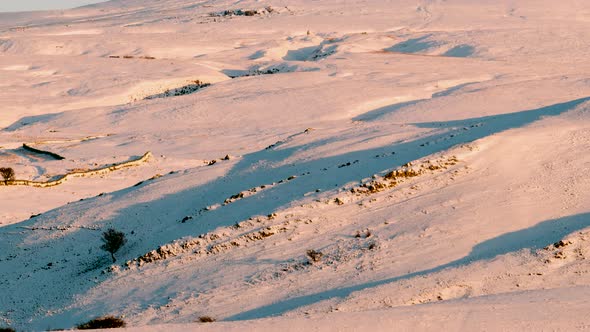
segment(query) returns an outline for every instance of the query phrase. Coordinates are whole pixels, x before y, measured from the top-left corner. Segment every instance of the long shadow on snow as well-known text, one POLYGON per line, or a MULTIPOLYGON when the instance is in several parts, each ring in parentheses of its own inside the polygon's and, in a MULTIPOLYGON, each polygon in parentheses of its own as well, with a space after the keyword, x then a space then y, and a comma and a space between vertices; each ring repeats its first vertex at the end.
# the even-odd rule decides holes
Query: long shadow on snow
MULTIPOLYGON (((229 226, 253 216, 268 214, 318 189, 324 191, 353 182, 449 148, 456 145, 476 140, 508 129, 521 127, 533 122, 544 116, 557 115, 573 109, 590 98, 583 98, 538 109, 501 115, 446 122, 418 123, 413 125, 425 128, 441 128, 429 136, 415 140, 372 149, 351 152, 296 164, 287 164, 272 168, 273 163, 285 160, 296 152, 321 144, 317 142, 306 145, 274 150, 264 150, 246 155, 224 176, 205 184, 152 201, 129 206, 117 212, 114 218, 100 222, 127 232, 134 231, 137 241, 133 248, 134 253, 154 250, 154 243, 165 244, 184 236, 205 233, 218 227, 229 226), (220 203, 226 198, 239 192, 285 179, 296 174, 296 179, 263 191, 230 204, 201 214, 197 212, 204 207, 220 203), (167 220, 154 222, 152 211, 169 211, 167 220), (178 221, 191 212, 195 217, 184 225, 178 221), (342 169, 336 166, 356 160, 360 161, 342 169), (384 158, 375 158, 376 155, 388 155, 384 158), (309 171, 310 175, 300 176, 309 171)), ((52 214, 60 214, 60 207, 37 218, 1 228, 0 235, 20 230, 26 226, 55 223, 60 226, 59 220, 52 220, 52 214)), ((128 188, 111 194, 110 202, 125 196, 132 196, 137 188, 128 188)), ((76 202, 68 205, 73 208, 86 202, 76 202)), ((76 231, 67 235, 75 238, 76 231)), ((127 259, 134 257, 121 257, 127 259)))
MULTIPOLYGON (((102 222, 125 231, 135 231, 138 239, 144 236, 147 241, 138 241, 136 250, 152 250, 154 242, 164 244, 187 235, 197 235, 222 226, 227 226, 256 215, 266 215, 316 189, 329 190, 347 183, 353 182, 449 148, 456 145, 476 140, 508 129, 521 127, 533 122, 544 116, 557 115, 573 109, 590 98, 583 98, 533 110, 500 115, 445 122, 419 123, 414 125, 425 128, 441 128, 429 136, 416 140, 373 149, 352 152, 296 164, 290 164, 272 167, 273 162, 285 160, 297 151, 316 146, 317 142, 302 146, 273 150, 264 150, 246 155, 224 176, 205 184, 149 202, 136 204, 118 211, 118 217, 102 222), (196 215, 201 208, 222 202, 225 198, 242 191, 265 184, 279 181, 296 174, 296 179, 258 193, 217 209, 196 215), (153 229, 152 214, 146 208, 153 211, 170 211, 170 220, 165 221, 166 227, 154 234, 153 229), (191 208, 196 217, 186 225, 178 222, 191 208), (340 168, 336 166, 359 159, 359 162, 348 167, 340 168), (385 158, 375 158, 376 155, 389 155, 385 158), (304 176, 299 176, 307 172, 311 174, 304 176), (128 219, 136 219, 135 224, 128 219)), ((4 227, 0 230, 0 234, 27 226, 32 226, 41 221, 46 221, 56 210, 46 213, 40 220, 36 218, 14 225, 4 227)), ((132 195, 137 188, 129 188, 113 193, 111 201, 126 195, 132 195)), ((69 204, 73 207, 84 202, 69 204)), ((164 226, 159 223, 156 227, 164 226)))
POLYGON ((428 34, 417 38, 409 39, 405 41, 396 44, 388 48, 385 48, 384 51, 392 52, 409 53, 416 53, 430 49, 430 48, 439 46, 441 42, 427 40, 432 36, 432 34, 428 34))
POLYGON ((0 131, 13 132, 18 130, 24 127, 32 124, 43 123, 49 122, 65 112, 60 112, 58 113, 54 113, 23 117, 7 127, 0 130, 0 131))
MULTIPOLYGON (((167 243, 185 235, 205 233, 218 227, 229 226, 253 216, 268 214, 297 200, 317 189, 323 191, 332 189, 370 176, 463 143, 470 142, 508 129, 521 127, 533 122, 544 116, 556 115, 574 108, 589 99, 584 98, 534 110, 508 114, 448 122, 419 123, 415 126, 438 129, 432 135, 416 140, 373 149, 351 152, 296 164, 289 164, 273 167, 273 163, 285 160, 297 151, 313 147, 316 143, 300 146, 274 150, 263 150, 244 156, 225 176, 196 188, 190 190, 191 194, 183 193, 174 194, 157 201, 149 203, 153 209, 170 209, 171 205, 183 206, 182 201, 194 207, 195 218, 186 225, 178 222, 182 215, 177 217, 166 230, 156 235, 160 243, 167 243), (258 193, 217 209, 198 214, 200 208, 223 202, 225 198, 251 188, 285 179, 293 175, 298 175, 295 179, 258 193), (360 162, 338 169, 338 165, 356 160, 360 162), (389 156, 385 158, 374 158, 380 154, 389 156), (300 176, 309 171, 310 175, 300 176), (391 151, 396 151, 395 155, 391 155, 391 151)), ((125 222, 114 221, 120 226, 125 228, 125 222)))
POLYGON ((492 259, 497 256, 515 252, 525 249, 533 251, 560 240, 567 235, 584 228, 590 226, 590 213, 586 213, 543 222, 532 227, 522 230, 504 234, 476 245, 467 256, 440 266, 400 276, 343 288, 333 289, 322 292, 294 298, 255 309, 226 318, 227 321, 254 319, 283 314, 289 311, 324 300, 332 298, 343 298, 354 292, 390 283, 438 272, 448 268, 454 268, 466 265, 476 261, 492 259))
POLYGON ((432 94, 431 98, 427 98, 398 103, 382 107, 359 115, 352 119, 355 121, 366 121, 364 122, 378 121, 382 117, 388 114, 394 113, 397 111, 406 107, 418 104, 422 102, 437 98, 448 96, 466 87, 480 82, 469 82, 450 87, 446 89, 436 93, 432 94))
MULTIPOLYGON (((113 227, 129 234, 129 243, 118 256, 120 261, 130 259, 153 249, 160 244, 166 244, 185 236, 206 233, 218 227, 227 226, 256 215, 265 215, 289 204, 316 189, 327 190, 352 182, 449 148, 509 129, 523 126, 533 122, 544 116, 558 115, 573 109, 590 98, 583 98, 538 109, 502 115, 456 121, 414 124, 420 127, 434 128, 432 134, 421 139, 304 162, 293 165, 289 164, 273 167, 272 163, 285 160, 298 150, 313 146, 317 143, 290 148, 265 150, 246 155, 224 176, 203 185, 147 202, 138 203, 119 210, 108 220, 98 221, 102 227, 113 227), (206 206, 217 203, 238 192, 307 172, 311 173, 220 208, 198 215, 197 211, 206 206), (191 209, 195 214, 195 218, 187 223, 178 222, 191 209), (355 160, 360 161, 342 169, 336 166, 355 160), (382 154, 389 154, 387 158, 374 158, 382 154), (159 214, 164 220, 156 219, 159 214), (165 217, 161 211, 166 211, 165 217)), ((76 202, 21 223, 0 228, 0 251, 8 253, 12 252, 33 259, 32 255, 46 257, 53 255, 53 245, 45 241, 36 243, 36 247, 27 252, 13 250, 14 246, 26 247, 23 241, 27 238, 26 226, 49 226, 61 225, 62 216, 67 213, 84 214, 85 202, 76 202)), ((272 306, 257 309, 231 318, 238 319, 261 317, 271 314, 278 314, 315 301, 323 297, 340 296, 371 285, 367 284, 345 289, 334 290, 289 300, 272 306)), ((60 242, 82 252, 96 250, 100 245, 99 233, 91 237, 87 230, 80 229, 61 234, 60 242)), ((22 287, 42 290, 62 281, 64 275, 51 270, 41 270, 35 273, 42 273, 44 285, 30 284, 24 279, 20 280, 22 287)), ((130 188, 110 194, 105 204, 126 196, 132 197, 138 188, 130 188)), ((74 266, 96 258, 95 254, 69 260, 70 273, 77 273, 74 266)), ((59 291, 74 295, 94 287, 95 283, 90 281, 76 290, 67 288, 59 291)), ((93 274, 102 279, 99 268, 86 275, 89 281, 93 274)), ((7 295, 18 296, 18 289, 6 289, 7 295)), ((57 301, 53 304, 58 307, 64 304, 57 301)), ((478 251, 468 258, 474 260, 478 251)), ((491 250, 486 248, 484 258, 491 250)), ((18 270, 15 274, 27 272, 18 270)), ((31 296, 31 301, 35 301, 35 296, 31 296)), ((90 225, 97 225, 93 220, 90 225)), ((494 242, 486 244, 492 246, 494 242)))

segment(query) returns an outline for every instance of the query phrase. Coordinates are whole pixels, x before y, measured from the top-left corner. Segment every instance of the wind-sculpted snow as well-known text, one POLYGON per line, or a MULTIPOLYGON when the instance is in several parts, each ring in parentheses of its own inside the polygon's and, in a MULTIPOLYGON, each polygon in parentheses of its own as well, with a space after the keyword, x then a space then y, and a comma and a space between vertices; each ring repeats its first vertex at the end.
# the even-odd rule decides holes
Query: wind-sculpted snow
POLYGON ((380 1, 277 1, 115 0, 72 10, 0 15, 0 166, 9 178, 0 180, 0 324, 18 330, 69 329, 100 317, 115 316, 137 329, 263 330, 474 330, 578 329, 587 326, 588 262, 590 132, 589 23, 584 2, 524 1, 380 1), (101 235, 110 228, 123 233, 126 243, 116 252, 116 263, 101 247, 101 235))

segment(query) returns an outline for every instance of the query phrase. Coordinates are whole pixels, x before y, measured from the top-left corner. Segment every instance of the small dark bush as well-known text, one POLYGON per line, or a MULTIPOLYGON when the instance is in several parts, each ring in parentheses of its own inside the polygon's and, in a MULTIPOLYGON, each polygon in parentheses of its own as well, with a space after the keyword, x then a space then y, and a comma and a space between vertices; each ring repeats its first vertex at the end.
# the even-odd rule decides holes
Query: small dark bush
POLYGON ((125 327, 126 323, 122 319, 112 316, 106 316, 91 320, 83 324, 78 325, 76 328, 81 330, 90 329, 97 329, 118 328, 125 327))
POLYGON ((215 322, 215 319, 209 316, 203 316, 199 317, 198 321, 202 323, 208 323, 215 322))
POLYGON ((0 327, 0 332, 15 332, 17 331, 12 328, 8 327, 4 328, 6 327, 0 327))
POLYGON ((319 262, 321 259, 323 255, 324 254, 318 251, 313 250, 309 250, 307 251, 307 255, 311 260, 313 262, 319 262))
POLYGON ((118 251, 127 241, 123 232, 116 231, 115 229, 110 228, 102 234, 102 240, 104 244, 100 248, 110 253, 114 263, 116 259, 114 253, 118 251))
POLYGON ((15 173, 13 169, 11 168, 0 168, 0 174, 3 178, 5 182, 11 181, 15 180, 15 173))

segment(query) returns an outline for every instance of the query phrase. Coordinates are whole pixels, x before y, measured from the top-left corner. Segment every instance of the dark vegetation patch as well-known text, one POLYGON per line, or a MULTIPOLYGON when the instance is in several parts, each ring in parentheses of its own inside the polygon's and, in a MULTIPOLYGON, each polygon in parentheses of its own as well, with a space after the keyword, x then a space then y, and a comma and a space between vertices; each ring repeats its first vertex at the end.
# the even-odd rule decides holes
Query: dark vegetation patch
POLYGON ((221 72, 233 79, 236 78, 256 76, 267 75, 282 74, 286 73, 303 72, 309 72, 318 71, 320 68, 308 67, 301 67, 297 65, 290 64, 284 63, 279 64, 266 67, 254 66, 251 67, 246 70, 240 69, 225 69, 221 72))
POLYGON ((245 9, 231 9, 218 12, 210 13, 210 16, 215 17, 225 17, 242 16, 246 16, 250 17, 260 15, 264 15, 269 14, 274 12, 274 10, 271 6, 267 6, 263 10, 245 9))
POLYGON ((82 330, 97 329, 120 328, 125 327, 126 323, 122 319, 112 316, 106 316, 91 320, 85 323, 79 325, 75 328, 82 330))
POLYGON ((308 256, 310 264, 311 263, 316 263, 320 261, 323 256, 323 253, 320 252, 312 249, 311 250, 307 250, 306 255, 308 256))
POLYGON ((203 323, 211 323, 216 321, 215 319, 209 316, 201 316, 200 318, 199 316, 198 322, 203 323))
POLYGON ((172 89, 168 89, 161 93, 145 97, 144 99, 152 99, 179 96, 190 94, 198 91, 202 89, 211 85, 210 83, 206 83, 199 80, 194 80, 189 84, 178 88, 172 89))
POLYGON ((10 181, 14 181, 15 179, 15 173, 13 169, 9 167, 3 167, 1 168, 0 169, 0 174, 7 185, 10 181))
POLYGON ((111 228, 102 234, 102 239, 103 244, 100 248, 110 253, 114 263, 116 259, 114 253, 118 251, 127 241, 124 233, 111 228))
POLYGON ((276 68, 272 68, 263 70, 257 69, 249 71, 237 72, 227 75, 231 78, 247 77, 251 76, 268 75, 276 74, 281 72, 281 69, 274 67, 276 68))
POLYGON ((138 57, 130 55, 125 55, 121 56, 117 55, 110 55, 109 58, 120 59, 118 58, 129 59, 135 59, 135 58, 139 59, 152 60, 156 59, 155 57, 151 56, 138 56, 138 57))

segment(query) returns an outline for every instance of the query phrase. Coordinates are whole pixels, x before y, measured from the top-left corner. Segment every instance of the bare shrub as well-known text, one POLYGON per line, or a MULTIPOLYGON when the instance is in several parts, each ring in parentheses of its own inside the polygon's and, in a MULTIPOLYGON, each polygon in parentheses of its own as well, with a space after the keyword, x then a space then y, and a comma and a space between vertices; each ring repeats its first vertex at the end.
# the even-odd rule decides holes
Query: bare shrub
POLYGON ((308 250, 306 254, 308 254, 307 255, 311 261, 312 262, 319 262, 321 259, 323 255, 321 252, 313 250, 308 250))
POLYGON ((115 229, 110 228, 102 234, 102 238, 103 244, 100 248, 110 253, 114 263, 116 259, 114 253, 118 251, 127 241, 123 232, 116 231, 115 229))
POLYGON ((13 169, 11 168, 0 168, 0 174, 3 178, 6 184, 7 183, 10 181, 14 181, 15 179, 15 173, 13 169))
POLYGON ((106 316, 91 320, 85 323, 79 325, 75 328, 82 330, 91 329, 99 329, 118 328, 126 327, 126 323, 122 319, 112 316, 106 316))
POLYGON ((200 317, 199 317, 198 321, 202 323, 209 323, 217 321, 213 318, 209 316, 202 316, 200 317))

